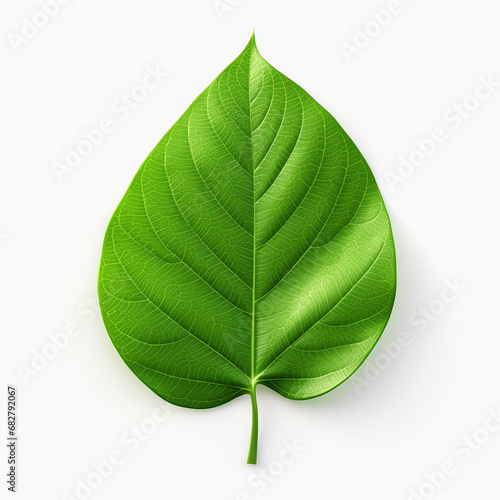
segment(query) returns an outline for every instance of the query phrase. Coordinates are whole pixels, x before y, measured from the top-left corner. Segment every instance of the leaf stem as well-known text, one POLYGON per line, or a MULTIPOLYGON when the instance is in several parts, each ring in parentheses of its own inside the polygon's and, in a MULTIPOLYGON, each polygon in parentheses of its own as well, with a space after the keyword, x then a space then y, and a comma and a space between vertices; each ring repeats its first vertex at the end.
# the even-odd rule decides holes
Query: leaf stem
POLYGON ((258 411, 256 393, 256 386, 252 384, 252 389, 250 393, 252 406, 252 426, 250 442, 250 446, 247 460, 247 464, 256 464, 257 457, 258 439, 258 411))

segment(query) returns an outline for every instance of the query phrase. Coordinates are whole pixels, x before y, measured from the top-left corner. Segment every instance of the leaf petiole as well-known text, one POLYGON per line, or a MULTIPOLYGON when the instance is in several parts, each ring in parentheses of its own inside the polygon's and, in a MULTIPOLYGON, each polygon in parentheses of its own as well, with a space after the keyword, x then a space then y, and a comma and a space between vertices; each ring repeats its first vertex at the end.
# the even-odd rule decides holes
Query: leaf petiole
POLYGON ((257 457, 258 439, 258 411, 256 393, 256 385, 252 384, 252 388, 250 392, 252 408, 252 426, 250 442, 250 446, 247 460, 247 464, 256 464, 257 457))

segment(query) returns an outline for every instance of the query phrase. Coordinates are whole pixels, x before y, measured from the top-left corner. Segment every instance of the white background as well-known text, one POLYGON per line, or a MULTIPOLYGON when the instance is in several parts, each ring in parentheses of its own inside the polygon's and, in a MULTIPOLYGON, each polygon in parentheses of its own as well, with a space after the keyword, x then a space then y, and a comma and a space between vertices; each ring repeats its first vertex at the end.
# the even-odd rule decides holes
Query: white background
MULTIPOLYGON (((412 489, 437 500, 499 500, 500 430, 482 431, 490 411, 500 411, 499 270, 499 184, 500 90, 498 86, 459 124, 451 119, 454 104, 475 107, 473 96, 481 77, 500 82, 500 4, 495 0, 405 0, 384 28, 377 30, 372 12, 388 8, 388 1, 221 0, 219 13, 211 0, 72 0, 22 44, 18 43, 26 18, 32 20, 41 9, 35 0, 3 0, 1 16, 0 208, 1 294, 1 471, 5 479, 6 388, 8 383, 18 386, 18 500, 83 498, 76 485, 92 477, 89 498, 111 500, 205 499, 212 500, 280 499, 385 500, 409 499, 412 489), (190 410, 167 405, 172 414, 159 424, 150 419, 161 400, 131 373, 112 346, 99 315, 85 304, 94 299, 101 245, 108 220, 142 161, 189 104, 244 47, 255 27, 259 50, 268 61, 307 90, 340 121, 371 165, 392 217, 398 253, 399 288, 394 313, 379 344, 355 376, 329 394, 309 402, 291 402, 264 388, 259 390, 260 425, 259 466, 245 465, 250 429, 250 401, 245 396, 214 410, 190 410), (115 127, 93 151, 59 181, 52 167, 93 128, 108 117, 115 127), (391 186, 387 174, 397 172, 400 155, 406 157, 439 126, 447 138, 397 185, 391 186), (169 73, 125 118, 113 108, 115 101, 131 91, 156 66, 169 73), (115 451, 124 455, 109 477, 98 481, 92 463, 105 461, 115 451), (348 62, 341 43, 351 44, 368 23, 371 38, 348 62), (62 331, 73 321, 79 332, 54 354, 50 335, 62 331), (439 299, 448 279, 464 288, 445 303, 439 299), (150 432, 135 450, 127 440, 136 425, 150 432), (453 463, 455 474, 443 479, 437 472, 446 460, 453 463), (407 332, 411 343, 397 351, 395 345, 402 332, 407 332), (300 448, 296 456, 284 453, 285 441, 300 448), (430 321, 419 316, 430 304, 435 313, 430 321), (463 438, 472 435, 474 451, 467 452, 463 438), (441 487, 426 485, 426 473, 433 475, 441 487), (37 357, 36 370, 22 377, 37 357), (53 357, 43 367, 41 352, 53 357)), ((0 498, 11 497, 2 478, 0 498)))

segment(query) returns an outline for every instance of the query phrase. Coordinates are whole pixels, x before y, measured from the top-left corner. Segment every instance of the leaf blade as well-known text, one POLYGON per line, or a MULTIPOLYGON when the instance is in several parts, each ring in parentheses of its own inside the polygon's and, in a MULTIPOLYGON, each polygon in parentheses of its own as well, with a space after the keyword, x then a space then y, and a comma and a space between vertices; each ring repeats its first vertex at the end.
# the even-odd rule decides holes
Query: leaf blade
POLYGON ((243 52, 205 89, 155 147, 138 172, 112 218, 105 236, 99 278, 99 298, 105 325, 116 348, 131 370, 157 394, 175 404, 196 408, 211 408, 248 393, 256 416, 255 386, 261 383, 290 399, 307 399, 328 392, 351 375, 366 358, 383 331, 391 313, 396 287, 395 253, 389 217, 371 170, 353 142, 332 116, 305 91, 262 59, 253 37, 243 52))

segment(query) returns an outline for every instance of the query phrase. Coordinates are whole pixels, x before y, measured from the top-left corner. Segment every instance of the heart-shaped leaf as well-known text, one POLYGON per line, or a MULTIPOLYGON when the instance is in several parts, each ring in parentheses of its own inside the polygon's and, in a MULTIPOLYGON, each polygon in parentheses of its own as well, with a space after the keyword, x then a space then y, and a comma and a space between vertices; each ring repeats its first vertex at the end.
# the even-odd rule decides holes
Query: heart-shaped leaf
POLYGON ((170 403, 191 408, 215 407, 244 394, 250 395, 254 414, 248 463, 256 463, 257 421, 256 385, 263 384, 289 399, 306 399, 321 395, 343 382, 357 369, 377 342, 390 316, 396 292, 395 252, 388 214, 371 171, 353 142, 332 116, 305 91, 266 62, 258 52, 253 37, 242 53, 198 97, 147 157, 114 213, 105 236, 99 279, 99 299, 106 328, 118 352, 133 372, 150 388, 170 403))

